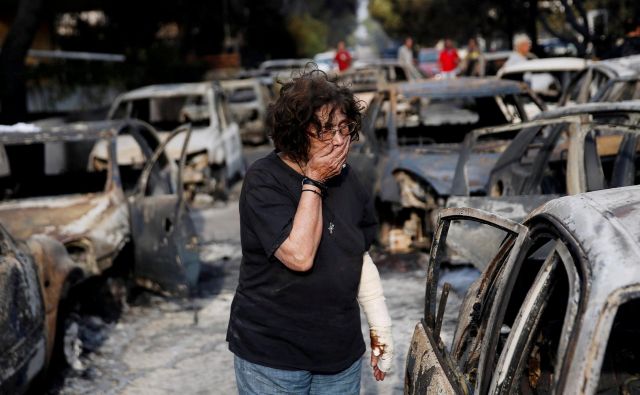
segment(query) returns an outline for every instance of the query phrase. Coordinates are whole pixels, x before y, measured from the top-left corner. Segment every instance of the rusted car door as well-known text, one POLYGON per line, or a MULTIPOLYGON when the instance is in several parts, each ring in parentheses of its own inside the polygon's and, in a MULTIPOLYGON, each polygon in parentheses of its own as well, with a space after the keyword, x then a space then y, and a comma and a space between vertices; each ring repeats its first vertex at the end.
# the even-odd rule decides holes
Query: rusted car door
POLYGON ((200 262, 198 257, 196 232, 188 212, 183 193, 177 192, 183 190, 182 175, 185 165, 186 149, 191 133, 191 127, 181 127, 173 131, 170 135, 158 148, 144 167, 135 192, 130 198, 131 226, 135 261, 134 266, 134 274, 137 282, 142 286, 159 291, 183 295, 196 285, 200 268, 200 262), (187 133, 181 154, 176 178, 173 179, 175 167, 164 155, 164 149, 170 141, 181 133, 187 133))
POLYGON ((496 344, 505 312, 500 302, 512 292, 513 284, 510 274, 518 270, 521 263, 518 252, 529 243, 527 227, 480 210, 468 209, 443 209, 440 215, 439 225, 434 238, 427 274, 424 317, 416 326, 407 358, 405 377, 405 394, 425 394, 428 389, 445 394, 471 393, 478 389, 486 388, 489 383, 481 372, 490 370, 496 361, 498 344, 496 344), (470 221, 486 230, 502 232, 505 236, 502 242, 495 246, 494 251, 484 254, 487 261, 487 268, 483 274, 471 287, 461 307, 456 330, 450 352, 446 349, 440 335, 450 284, 444 283, 440 300, 436 301, 440 267, 447 258, 447 235, 462 222, 470 221))

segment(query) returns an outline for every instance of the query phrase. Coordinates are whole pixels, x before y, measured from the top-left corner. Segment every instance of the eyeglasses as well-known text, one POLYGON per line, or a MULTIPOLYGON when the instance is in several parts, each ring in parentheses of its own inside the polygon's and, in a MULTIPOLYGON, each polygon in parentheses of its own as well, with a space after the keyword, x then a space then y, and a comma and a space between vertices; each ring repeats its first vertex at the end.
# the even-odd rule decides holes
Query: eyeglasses
POLYGON ((343 122, 338 125, 334 127, 324 127, 318 134, 318 139, 323 140, 328 140, 333 139, 338 132, 341 136, 346 137, 355 134, 357 127, 357 122, 343 122))

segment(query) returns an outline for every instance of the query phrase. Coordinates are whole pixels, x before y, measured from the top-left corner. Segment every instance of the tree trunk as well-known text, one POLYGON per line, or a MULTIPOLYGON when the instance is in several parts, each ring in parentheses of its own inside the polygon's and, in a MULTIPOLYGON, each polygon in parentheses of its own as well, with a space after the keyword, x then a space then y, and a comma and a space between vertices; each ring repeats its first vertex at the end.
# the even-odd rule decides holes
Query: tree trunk
POLYGON ((537 32, 538 8, 538 0, 529 0, 529 16, 527 22, 527 33, 532 41, 532 47, 531 51, 538 56, 541 57, 544 55, 537 40, 538 35, 537 32))
POLYGON ((26 90, 26 78, 25 59, 39 25, 44 6, 44 0, 20 0, 15 18, 3 44, 0 56, 0 103, 1 107, 0 122, 7 124, 17 122, 24 119, 27 113, 26 90))

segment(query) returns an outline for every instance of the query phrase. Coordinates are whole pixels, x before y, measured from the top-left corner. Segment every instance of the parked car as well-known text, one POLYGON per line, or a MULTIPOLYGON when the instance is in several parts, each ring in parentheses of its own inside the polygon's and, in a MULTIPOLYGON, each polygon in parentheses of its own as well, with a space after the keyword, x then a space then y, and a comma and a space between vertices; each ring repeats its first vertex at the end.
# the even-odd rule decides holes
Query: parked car
POLYGON ((359 60, 354 62, 353 69, 368 68, 368 69, 373 68, 380 70, 384 73, 384 81, 391 83, 398 83, 410 81, 417 81, 426 78, 419 69, 412 65, 399 62, 395 59, 371 59, 367 60, 359 60))
POLYGON ((294 77, 303 73, 306 68, 314 67, 313 59, 305 58, 298 59, 274 59, 265 61, 260 64, 257 71, 262 76, 261 80, 269 89, 273 96, 278 96, 283 83, 290 81, 294 77))
MULTIPOLYGON (((350 161, 365 185, 369 185, 376 200, 381 223, 380 242, 394 251, 401 251, 413 248, 427 248, 431 230, 427 219, 432 210, 444 204, 444 199, 450 192, 459 152, 459 144, 468 132, 477 127, 522 122, 541 110, 544 105, 532 95, 523 83, 490 79, 459 78, 454 80, 432 80, 392 85, 378 92, 369 104, 363 122, 360 141, 354 143, 351 150, 350 161)), ((495 153, 477 155, 471 160, 494 163, 499 154, 495 153)), ((471 173, 475 183, 485 184, 490 167, 483 173, 471 173)))
MULTIPOLYGON (((187 162, 184 177, 184 185, 193 194, 199 192, 208 193, 218 197, 226 196, 228 185, 243 175, 245 170, 242 155, 242 146, 238 125, 232 121, 227 102, 222 89, 214 82, 196 83, 154 85, 141 88, 120 95, 112 105, 108 118, 112 120, 137 119, 146 122, 158 130, 161 139, 166 139, 170 131, 182 124, 187 122, 191 123, 193 130, 187 150, 187 162)), ((131 136, 125 134, 118 136, 119 165, 141 167, 145 162, 145 157, 131 136)), ((184 134, 173 140, 167 147, 167 153, 176 163, 180 156, 184 140, 184 134)), ((96 145, 92 156, 103 159, 107 157, 107 143, 103 142, 96 145)))
POLYGON ((561 98, 571 82, 571 78, 578 72, 582 70, 589 65, 590 61, 581 58, 569 57, 554 58, 534 59, 519 63, 502 67, 495 75, 499 78, 526 82, 535 93, 550 106, 555 106, 561 98))
MULTIPOLYGON (((637 128, 640 121, 640 101, 613 103, 592 103, 557 109, 543 113, 535 120, 515 126, 511 125, 477 130, 468 135, 461 152, 451 193, 446 203, 446 207, 473 207, 496 213, 515 221, 520 221, 534 208, 545 202, 564 195, 640 184, 640 133, 637 128), (516 136, 490 170, 488 181, 485 185, 469 185, 466 172, 473 170, 467 162, 470 155, 483 151, 482 144, 479 149, 475 148, 478 141, 516 132, 516 136)), ((474 250, 479 251, 501 235, 485 232, 474 236, 474 250)), ((450 253, 458 260, 481 264, 473 252, 451 246, 450 253)), ((455 232, 471 234, 472 229, 460 229, 455 232)))
POLYGON ((350 68, 336 75, 335 78, 336 82, 347 86, 356 94, 364 92, 375 92, 383 88, 388 83, 386 79, 383 71, 375 67, 361 67, 357 68, 350 68))
POLYGON ((267 107, 271 99, 271 95, 266 86, 260 83, 259 79, 253 78, 248 79, 226 80, 220 82, 220 83, 227 97, 230 113, 239 126, 242 141, 246 143, 259 144, 266 142, 268 139, 265 128, 265 123, 267 107))
POLYGON ((541 48, 544 53, 548 56, 552 57, 573 56, 577 56, 578 51, 574 44, 563 40, 554 36, 549 38, 538 38, 537 43, 541 48))
POLYGON ((334 61, 336 53, 335 49, 319 53, 313 56, 313 61, 318 67, 321 70, 328 73, 336 70, 336 65, 334 61))
POLYGON ((628 100, 634 99, 635 91, 627 89, 627 94, 620 94, 620 84, 626 85, 629 82, 635 86, 640 70, 640 57, 630 57, 631 59, 618 58, 595 62, 590 63, 585 69, 575 75, 566 90, 559 102, 560 107, 572 104, 580 104, 590 102, 617 101, 628 100), (614 84, 618 87, 614 89, 614 84))
POLYGON ((259 64, 258 70, 270 73, 275 74, 289 73, 304 69, 309 63, 313 63, 313 59, 305 58, 298 59, 277 59, 267 60, 259 64))
MULTIPOLYGON (((593 192, 555 199, 535 210, 520 224, 483 211, 467 208, 451 208, 442 211, 428 266, 424 315, 415 328, 406 363, 405 394, 422 394, 430 392, 446 394, 577 393, 637 393, 639 389, 640 351, 636 318, 640 312, 640 185, 593 192), (445 345, 439 335, 450 285, 444 284, 441 298, 437 299, 440 272, 444 259, 447 240, 453 237, 447 230, 454 222, 473 222, 477 226, 501 231, 505 236, 485 263, 486 268, 469 289, 461 306, 455 331, 451 345, 445 345)), ((468 236, 458 243, 471 241, 468 236)))
MULTIPOLYGON (((131 273, 137 284, 154 290, 183 295, 197 284, 200 265, 195 230, 181 191, 186 154, 184 149, 178 167, 165 155, 165 148, 181 135, 185 144, 189 141, 190 129, 182 127, 174 131, 161 143, 153 130, 140 121, 67 124, 59 127, 4 130, 0 137, 0 221, 13 237, 26 242, 37 263, 43 290, 49 345, 53 344, 50 338, 70 335, 56 332, 56 321, 71 319, 67 316, 57 317, 59 308, 73 302, 66 298, 78 287, 116 267, 116 261, 121 263, 120 270, 131 273), (139 145, 138 149, 145 154, 145 165, 136 171, 118 166, 118 135, 126 133, 139 145), (92 149, 99 140, 105 143, 108 154, 105 158, 92 156, 92 149)), ((66 355, 70 364, 74 363, 74 355, 66 355)), ((70 329, 72 325, 62 324, 59 328, 70 329)))
POLYGON ((512 52, 502 50, 504 51, 495 51, 485 52, 483 55, 485 62, 485 76, 495 76, 499 70, 503 67, 512 52))
POLYGON ((439 55, 440 51, 436 48, 421 48, 418 53, 417 59, 418 63, 418 67, 424 76, 428 78, 434 77, 440 72, 439 61, 439 55))

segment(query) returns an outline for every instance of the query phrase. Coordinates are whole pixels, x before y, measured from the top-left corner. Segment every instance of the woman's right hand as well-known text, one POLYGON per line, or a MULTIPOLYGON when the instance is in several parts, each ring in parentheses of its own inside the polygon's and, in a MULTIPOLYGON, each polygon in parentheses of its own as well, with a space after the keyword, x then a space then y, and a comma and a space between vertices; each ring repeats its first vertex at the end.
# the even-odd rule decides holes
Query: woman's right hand
POLYGON ((340 173, 346 161, 350 145, 350 140, 346 140, 342 145, 337 146, 332 143, 328 144, 313 155, 307 163, 305 174, 308 177, 314 180, 324 182, 340 173))

